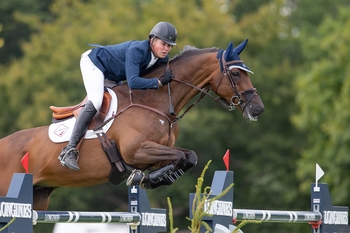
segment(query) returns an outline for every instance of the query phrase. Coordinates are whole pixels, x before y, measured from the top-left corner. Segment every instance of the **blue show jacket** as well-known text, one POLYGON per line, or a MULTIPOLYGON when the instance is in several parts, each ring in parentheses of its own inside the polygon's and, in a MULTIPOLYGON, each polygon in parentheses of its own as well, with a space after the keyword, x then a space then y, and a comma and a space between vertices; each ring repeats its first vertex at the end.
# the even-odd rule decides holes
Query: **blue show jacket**
MULTIPOLYGON (((158 78, 141 78, 140 76, 147 70, 147 66, 151 60, 151 52, 149 40, 133 41, 129 41, 114 45, 100 46, 93 49, 88 56, 91 60, 103 73, 107 79, 117 82, 126 80, 130 89, 158 89, 158 78)), ((168 61, 169 57, 167 55, 164 59, 159 58, 152 67, 168 61)))

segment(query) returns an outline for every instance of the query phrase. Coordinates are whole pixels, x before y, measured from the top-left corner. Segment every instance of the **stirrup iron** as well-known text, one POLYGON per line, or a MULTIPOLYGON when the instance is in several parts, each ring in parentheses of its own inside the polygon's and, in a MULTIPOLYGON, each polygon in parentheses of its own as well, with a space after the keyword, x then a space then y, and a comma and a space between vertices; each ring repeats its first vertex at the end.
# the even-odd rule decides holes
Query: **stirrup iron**
POLYGON ((74 147, 70 149, 63 154, 65 155, 62 155, 62 153, 58 156, 58 160, 59 160, 62 166, 66 166, 66 164, 65 159, 68 153, 71 152, 75 155, 77 163, 79 160, 79 156, 80 158, 79 151, 75 148, 74 147))

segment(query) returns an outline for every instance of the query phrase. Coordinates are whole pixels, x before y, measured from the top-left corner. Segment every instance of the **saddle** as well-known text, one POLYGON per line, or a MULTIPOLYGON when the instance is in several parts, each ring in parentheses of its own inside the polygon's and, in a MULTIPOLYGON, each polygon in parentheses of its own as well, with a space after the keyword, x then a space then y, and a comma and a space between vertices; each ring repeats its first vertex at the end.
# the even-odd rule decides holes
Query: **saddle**
MULTIPOLYGON (((76 105, 72 106, 62 107, 50 106, 50 110, 51 109, 53 113, 52 112, 53 121, 58 121, 71 117, 77 117, 87 101, 87 96, 82 102, 76 105)), ((103 96, 103 100, 101 108, 99 110, 94 117, 91 123, 89 128, 93 128, 94 126, 98 124, 102 124, 107 114, 110 107, 112 97, 109 93, 108 91, 105 91, 103 96)))
MULTIPOLYGON (((102 145, 104 151, 111 164, 111 171, 109 176, 109 180, 111 184, 117 185, 124 181, 131 173, 131 168, 127 166, 123 160, 116 144, 113 140, 108 139, 105 133, 96 134, 102 145)), ((53 121, 60 121, 70 117, 77 117, 87 101, 87 96, 82 102, 76 105, 72 106, 63 107, 49 106, 53 113, 52 112, 53 121)), ((97 125, 101 125, 104 121, 109 110, 112 98, 111 94, 107 90, 104 93, 102 105, 101 107, 94 117, 89 127, 90 128, 94 129, 97 125)))

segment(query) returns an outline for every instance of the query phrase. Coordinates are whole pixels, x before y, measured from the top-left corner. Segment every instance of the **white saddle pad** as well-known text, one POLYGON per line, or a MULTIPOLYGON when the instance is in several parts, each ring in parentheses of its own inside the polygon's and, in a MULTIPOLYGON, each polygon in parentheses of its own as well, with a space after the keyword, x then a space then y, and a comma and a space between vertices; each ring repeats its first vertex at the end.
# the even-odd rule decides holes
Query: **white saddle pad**
MULTIPOLYGON (((51 141, 57 143, 59 143, 69 141, 71 135, 73 130, 74 125, 76 121, 76 117, 74 117, 69 118, 69 119, 55 123, 52 123, 49 127, 48 131, 48 135, 51 141)), ((108 112, 104 120, 106 120, 110 118, 113 114, 117 112, 118 103, 117 98, 115 92, 108 88, 108 92, 110 93, 112 97, 110 107, 108 112)), ((90 139, 97 138, 97 137, 96 133, 92 130, 88 130, 85 136, 85 139, 90 139)), ((110 128, 114 121, 114 119, 112 119, 112 120, 102 127, 103 128, 99 131, 100 133, 102 129, 104 131, 102 132, 107 132, 109 128, 110 128)))

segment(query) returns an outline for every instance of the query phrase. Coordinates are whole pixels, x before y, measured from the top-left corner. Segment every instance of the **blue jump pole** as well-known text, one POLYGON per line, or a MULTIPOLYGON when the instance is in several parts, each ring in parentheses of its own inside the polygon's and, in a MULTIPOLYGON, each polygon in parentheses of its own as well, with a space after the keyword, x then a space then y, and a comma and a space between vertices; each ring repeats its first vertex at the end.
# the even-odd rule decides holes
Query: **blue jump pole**
POLYGON ((129 212, 89 212, 67 211, 37 211, 33 210, 33 223, 93 223, 121 223, 136 224, 141 221, 141 215, 136 212, 131 213, 129 212))
POLYGON ((286 211, 266 210, 262 210, 242 209, 233 209, 233 219, 240 220, 256 220, 270 222, 285 222, 283 223, 291 222, 289 223, 297 222, 302 223, 317 222, 322 220, 322 215, 320 212, 302 211, 286 211))

